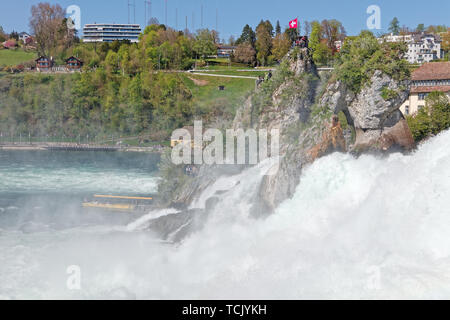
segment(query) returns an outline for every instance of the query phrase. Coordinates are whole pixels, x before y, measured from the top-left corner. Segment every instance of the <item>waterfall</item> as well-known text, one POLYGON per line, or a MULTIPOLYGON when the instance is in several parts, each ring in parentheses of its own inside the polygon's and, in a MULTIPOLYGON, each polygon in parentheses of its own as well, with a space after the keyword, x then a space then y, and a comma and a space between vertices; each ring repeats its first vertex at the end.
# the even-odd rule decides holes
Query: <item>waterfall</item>
MULTIPOLYGON (((450 294, 450 211, 448 203, 450 196, 450 130, 420 145, 418 150, 409 155, 393 154, 382 159, 369 154, 356 158, 350 155, 336 153, 320 159, 305 168, 294 196, 280 205, 274 214, 264 219, 255 219, 249 216, 249 208, 255 199, 262 177, 260 168, 250 168, 238 175, 219 179, 194 202, 193 207, 203 209, 207 199, 219 194, 219 202, 204 226, 175 245, 163 243, 142 228, 152 216, 136 221, 125 229, 102 227, 81 227, 64 230, 48 230, 26 234, 19 231, 0 230, 0 298, 105 298, 118 297, 145 299, 255 299, 413 298, 448 298, 450 294), (67 291, 65 269, 70 265, 79 265, 82 272, 82 291, 67 291)), ((151 213, 153 217, 173 211, 151 213)))

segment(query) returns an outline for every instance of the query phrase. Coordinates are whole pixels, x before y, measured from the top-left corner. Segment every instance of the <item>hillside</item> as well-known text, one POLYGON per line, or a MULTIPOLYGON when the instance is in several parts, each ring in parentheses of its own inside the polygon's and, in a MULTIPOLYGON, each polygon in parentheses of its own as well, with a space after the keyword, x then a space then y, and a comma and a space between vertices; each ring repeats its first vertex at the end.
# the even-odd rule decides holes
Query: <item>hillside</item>
POLYGON ((222 124, 231 123, 236 111, 243 103, 247 94, 255 88, 255 79, 246 79, 200 76, 187 73, 159 73, 143 72, 133 76, 114 74, 100 68, 93 72, 87 72, 72 74, 42 74, 38 73, 4 74, 0 77, 0 132, 7 132, 8 136, 29 136, 40 137, 47 136, 49 140, 66 141, 77 141, 82 137, 90 136, 92 140, 104 141, 112 136, 123 137, 145 136, 154 141, 167 141, 172 131, 186 125, 191 125, 194 118, 201 118, 207 123, 222 124), (220 91, 218 86, 224 86, 226 90, 220 91))
MULTIPOLYGON (((274 73, 272 79, 263 83, 259 88, 252 93, 237 112, 233 124, 235 129, 278 129, 280 133, 280 163, 276 174, 264 177, 258 191, 258 198, 251 210, 253 214, 259 215, 273 212, 281 202, 292 196, 298 183, 304 167, 317 159, 335 151, 350 152, 357 154, 368 152, 382 153, 400 150, 409 150, 414 147, 414 141, 407 124, 401 113, 398 109, 409 93, 408 70, 396 46, 380 45, 372 34, 362 33, 347 49, 341 56, 341 60, 329 78, 319 76, 315 63, 309 50, 294 48, 286 57, 274 73), (393 93, 386 98, 386 91, 393 93)), ((183 175, 182 169, 163 161, 162 172, 169 175, 161 180, 160 189, 164 201, 177 207, 189 206, 192 200, 224 173, 220 166, 200 166, 198 175, 193 178, 177 179, 177 173, 183 175)))
POLYGON ((9 50, 4 49, 0 50, 0 70, 4 67, 10 66, 14 66, 28 62, 37 58, 37 54, 34 52, 24 51, 20 49, 14 50, 9 50))

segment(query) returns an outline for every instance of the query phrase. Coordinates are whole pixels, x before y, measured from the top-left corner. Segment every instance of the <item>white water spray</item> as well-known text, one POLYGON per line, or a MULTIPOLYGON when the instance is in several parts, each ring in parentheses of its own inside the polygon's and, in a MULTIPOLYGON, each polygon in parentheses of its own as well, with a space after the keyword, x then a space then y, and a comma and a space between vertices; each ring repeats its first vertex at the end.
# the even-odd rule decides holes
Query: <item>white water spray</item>
POLYGON ((115 298, 118 292, 125 298, 221 299, 378 298, 450 298, 450 210, 447 202, 450 197, 450 132, 448 131, 422 145, 413 155, 394 154, 382 160, 369 155, 355 159, 348 155, 336 154, 320 159, 304 170, 301 181, 293 198, 284 202, 275 214, 264 220, 254 220, 248 216, 248 204, 261 178, 250 175, 251 169, 227 182, 217 182, 228 190, 213 216, 202 230, 192 235, 177 246, 162 244, 144 231, 125 232, 115 229, 95 227, 25 234, 18 231, 0 231, 0 298, 115 298), (83 276, 80 291, 69 291, 65 286, 67 265, 79 265, 83 276))

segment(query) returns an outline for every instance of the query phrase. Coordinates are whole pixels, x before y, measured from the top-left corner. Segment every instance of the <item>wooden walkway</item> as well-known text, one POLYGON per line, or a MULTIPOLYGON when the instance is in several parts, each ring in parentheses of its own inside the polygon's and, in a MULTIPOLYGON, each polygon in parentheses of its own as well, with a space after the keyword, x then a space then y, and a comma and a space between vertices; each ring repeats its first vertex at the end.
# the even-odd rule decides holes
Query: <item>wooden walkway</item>
POLYGON ((67 146, 59 145, 55 145, 51 146, 44 146, 44 149, 51 151, 95 151, 108 152, 112 152, 119 151, 120 147, 101 146, 79 145, 65 145, 67 146))

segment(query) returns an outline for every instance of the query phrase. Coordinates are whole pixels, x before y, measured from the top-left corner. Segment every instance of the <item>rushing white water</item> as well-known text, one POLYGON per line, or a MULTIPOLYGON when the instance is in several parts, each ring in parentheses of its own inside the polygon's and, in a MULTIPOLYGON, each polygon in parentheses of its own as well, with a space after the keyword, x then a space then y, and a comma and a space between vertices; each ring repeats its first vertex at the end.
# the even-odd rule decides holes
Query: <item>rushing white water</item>
POLYGON ((355 159, 349 155, 335 154, 319 160, 304 170, 301 181, 293 198, 284 202, 273 215, 265 219, 255 220, 248 216, 248 206, 260 179, 251 169, 230 181, 229 177, 216 183, 228 190, 204 229, 192 235, 178 245, 163 244, 144 231, 137 231, 142 221, 138 221, 126 228, 96 227, 80 227, 58 231, 50 230, 25 234, 20 231, 0 230, 0 298, 162 298, 191 299, 248 298, 252 299, 283 298, 450 298, 450 166, 450 132, 446 132, 421 146, 417 152, 407 156, 396 154, 384 159, 366 156, 355 159), (71 265, 78 265, 81 269, 81 290, 68 291, 66 268, 71 265))

